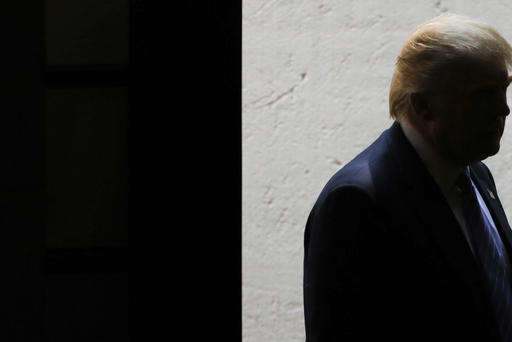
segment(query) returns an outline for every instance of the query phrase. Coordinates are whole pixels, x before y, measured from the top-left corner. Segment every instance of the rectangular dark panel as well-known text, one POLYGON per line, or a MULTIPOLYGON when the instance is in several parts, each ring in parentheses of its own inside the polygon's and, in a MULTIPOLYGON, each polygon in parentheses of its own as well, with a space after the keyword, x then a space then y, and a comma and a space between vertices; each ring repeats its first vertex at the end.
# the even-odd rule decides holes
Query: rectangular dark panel
POLYGON ((129 0, 97 0, 79 1, 57 0, 46 0, 46 59, 48 64, 129 64, 129 0))
POLYGON ((127 88, 54 88, 46 90, 46 172, 48 203, 46 244, 48 248, 82 248, 126 245, 128 240, 127 228, 128 184, 129 174, 127 156, 127 119, 128 111, 127 88))
POLYGON ((116 273, 114 274, 50 275, 46 279, 46 308, 45 313, 46 337, 48 342, 107 342, 118 341, 126 342, 130 341, 129 332, 129 292, 128 275, 124 273, 116 273))

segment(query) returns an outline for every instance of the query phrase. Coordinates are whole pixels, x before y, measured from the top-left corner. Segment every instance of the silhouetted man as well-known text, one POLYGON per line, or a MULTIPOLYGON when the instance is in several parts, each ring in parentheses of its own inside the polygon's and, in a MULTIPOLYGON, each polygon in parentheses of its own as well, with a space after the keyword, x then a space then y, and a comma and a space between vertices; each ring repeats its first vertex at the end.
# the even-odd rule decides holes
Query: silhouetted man
POLYGON ((462 16, 443 15, 419 26, 407 40, 397 60, 390 91, 390 114, 395 121, 377 140, 334 175, 323 189, 309 216, 305 233, 304 280, 306 342, 359 341, 512 341, 512 296, 511 277, 512 233, 501 205, 491 173, 481 160, 498 152, 507 114, 506 89, 509 83, 508 69, 512 64, 512 48, 496 31, 487 25, 462 16))

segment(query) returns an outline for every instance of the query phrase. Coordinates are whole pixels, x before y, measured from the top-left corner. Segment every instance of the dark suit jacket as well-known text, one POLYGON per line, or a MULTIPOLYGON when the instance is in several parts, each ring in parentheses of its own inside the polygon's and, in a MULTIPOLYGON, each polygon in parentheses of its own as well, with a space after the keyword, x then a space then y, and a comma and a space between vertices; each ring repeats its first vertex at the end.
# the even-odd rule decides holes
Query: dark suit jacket
MULTIPOLYGON (((304 298, 306 342, 352 341, 496 341, 497 329, 489 307, 489 300, 483 290, 483 280, 461 229, 440 189, 403 133, 400 125, 395 121, 375 142, 333 176, 322 191, 309 216, 305 231, 304 278, 304 298)), ((482 162, 470 164, 475 184, 486 203, 510 255, 512 234, 498 197, 493 179, 487 167, 482 162)))

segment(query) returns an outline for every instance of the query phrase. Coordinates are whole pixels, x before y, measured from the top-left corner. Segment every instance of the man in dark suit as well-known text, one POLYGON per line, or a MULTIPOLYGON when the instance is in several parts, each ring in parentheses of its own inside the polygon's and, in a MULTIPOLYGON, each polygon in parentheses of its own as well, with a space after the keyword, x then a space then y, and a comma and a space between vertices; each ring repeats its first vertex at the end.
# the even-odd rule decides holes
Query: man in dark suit
POLYGON ((407 40, 397 60, 390 91, 390 114, 396 120, 376 141, 334 175, 321 192, 308 218, 305 234, 304 275, 304 300, 306 342, 357 341, 512 341, 512 280, 511 276, 512 232, 499 199, 491 173, 481 160, 498 152, 506 116, 510 113, 506 100, 506 89, 510 81, 507 70, 512 64, 512 48, 498 33, 487 25, 462 16, 443 15, 419 26, 407 40))

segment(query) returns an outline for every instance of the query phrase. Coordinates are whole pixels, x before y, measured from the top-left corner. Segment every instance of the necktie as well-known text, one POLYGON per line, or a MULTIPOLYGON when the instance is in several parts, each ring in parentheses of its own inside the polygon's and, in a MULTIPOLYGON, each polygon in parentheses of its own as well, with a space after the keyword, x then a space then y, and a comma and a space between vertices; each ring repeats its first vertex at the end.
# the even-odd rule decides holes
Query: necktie
POLYGON ((512 342, 512 290, 510 264, 505 248, 498 234, 493 234, 495 229, 482 212, 471 182, 469 171, 465 170, 461 175, 457 181, 457 186, 460 192, 462 208, 466 221, 470 240, 474 250, 475 256, 481 268, 487 287, 492 308, 494 312, 498 326, 503 342, 512 342))

